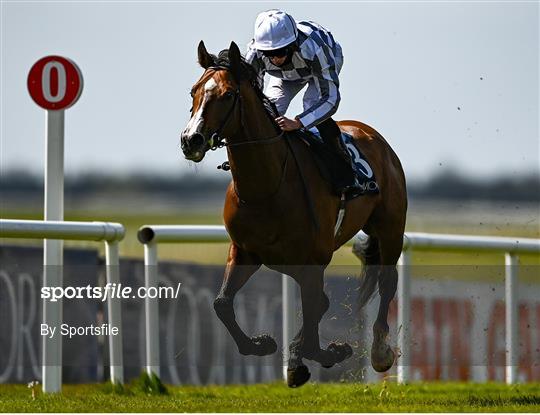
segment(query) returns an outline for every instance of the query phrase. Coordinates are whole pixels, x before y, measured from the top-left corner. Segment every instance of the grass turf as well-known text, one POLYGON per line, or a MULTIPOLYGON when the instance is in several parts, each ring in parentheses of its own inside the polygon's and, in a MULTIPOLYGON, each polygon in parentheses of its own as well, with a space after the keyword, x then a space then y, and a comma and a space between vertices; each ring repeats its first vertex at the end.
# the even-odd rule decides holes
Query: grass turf
POLYGON ((458 383, 427 383, 404 385, 384 382, 380 384, 318 384, 310 383, 298 389, 290 389, 280 382, 276 383, 244 386, 169 386, 167 395, 153 395, 144 392, 140 385, 134 383, 117 393, 107 384, 64 385, 62 394, 43 395, 40 390, 33 401, 30 390, 24 385, 0 385, 0 412, 7 412, 534 412, 540 412, 540 383, 509 386, 494 383, 480 384, 458 383))

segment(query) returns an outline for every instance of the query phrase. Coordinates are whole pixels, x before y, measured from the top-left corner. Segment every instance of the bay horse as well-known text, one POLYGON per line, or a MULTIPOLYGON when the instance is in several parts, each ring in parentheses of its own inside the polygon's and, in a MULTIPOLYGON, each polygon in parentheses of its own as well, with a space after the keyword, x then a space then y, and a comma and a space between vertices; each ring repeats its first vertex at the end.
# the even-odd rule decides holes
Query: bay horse
POLYGON ((327 368, 351 356, 353 351, 347 343, 332 343, 324 350, 319 345, 319 323, 329 307, 329 300, 323 290, 324 272, 335 251, 362 229, 369 237, 356 252, 364 264, 359 303, 364 306, 379 286, 380 302, 377 318, 374 324, 371 362, 374 369, 382 373, 391 368, 396 355, 387 343, 389 329, 387 319, 389 304, 396 293, 398 276, 396 264, 401 254, 407 207, 406 184, 400 161, 385 139, 374 129, 358 121, 340 121, 339 128, 354 137, 356 145, 370 162, 380 189, 379 193, 355 198, 347 203, 345 216, 338 232, 334 234, 340 201, 320 174, 308 146, 294 136, 282 132, 275 122, 275 109, 260 89, 255 71, 244 60, 234 42, 217 57, 208 53, 202 40, 198 48, 198 61, 205 72, 191 89, 192 102, 191 117, 181 136, 181 146, 185 159, 200 163, 207 151, 226 145, 232 178, 226 194, 223 217, 231 242, 222 286, 214 304, 215 311, 234 339, 241 354, 263 356, 277 352, 277 343, 267 334, 251 337, 245 334, 236 321, 233 303, 235 295, 262 265, 291 277, 300 285, 303 326, 289 345, 288 386, 297 387, 308 381, 310 374, 302 359, 314 360, 327 368))

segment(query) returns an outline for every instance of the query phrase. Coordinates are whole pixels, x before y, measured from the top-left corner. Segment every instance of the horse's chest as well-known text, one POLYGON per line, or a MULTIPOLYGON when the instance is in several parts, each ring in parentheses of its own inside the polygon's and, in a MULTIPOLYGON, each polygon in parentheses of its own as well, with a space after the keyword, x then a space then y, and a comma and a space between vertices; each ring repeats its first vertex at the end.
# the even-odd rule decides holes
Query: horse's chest
POLYGON ((276 257, 282 257, 287 250, 290 250, 302 242, 298 240, 299 236, 294 226, 294 221, 290 222, 290 217, 283 212, 277 216, 275 211, 263 211, 254 213, 241 211, 229 220, 227 227, 232 240, 238 245, 247 251, 257 253, 261 258, 265 256, 276 257))
POLYGON ((234 227, 230 230, 231 236, 235 242, 247 250, 253 252, 260 252, 266 250, 272 250, 273 247, 286 245, 289 238, 284 232, 282 232, 279 226, 260 226, 242 226, 234 227))
POLYGON ((253 237, 254 238, 246 238, 242 243, 242 248, 250 252, 256 253, 262 263, 267 265, 276 264, 284 264, 295 263, 299 257, 303 257, 301 250, 306 246, 299 241, 296 241, 285 235, 274 234, 266 237, 261 234, 253 237))

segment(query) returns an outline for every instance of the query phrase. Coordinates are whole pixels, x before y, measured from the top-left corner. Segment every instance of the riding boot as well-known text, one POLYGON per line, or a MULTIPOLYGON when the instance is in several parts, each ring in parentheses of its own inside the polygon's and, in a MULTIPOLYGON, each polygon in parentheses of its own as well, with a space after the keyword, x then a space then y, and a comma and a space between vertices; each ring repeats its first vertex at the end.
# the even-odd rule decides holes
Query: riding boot
POLYGON ((331 155, 332 167, 331 165, 332 184, 334 192, 339 196, 350 189, 356 187, 356 176, 352 166, 351 157, 348 151, 342 147, 341 132, 337 124, 332 118, 329 118, 316 126, 320 134, 326 148, 331 155))
POLYGON ((346 149, 342 147, 341 135, 341 131, 336 122, 331 118, 329 118, 316 126, 326 147, 342 158, 350 164, 350 155, 346 149))

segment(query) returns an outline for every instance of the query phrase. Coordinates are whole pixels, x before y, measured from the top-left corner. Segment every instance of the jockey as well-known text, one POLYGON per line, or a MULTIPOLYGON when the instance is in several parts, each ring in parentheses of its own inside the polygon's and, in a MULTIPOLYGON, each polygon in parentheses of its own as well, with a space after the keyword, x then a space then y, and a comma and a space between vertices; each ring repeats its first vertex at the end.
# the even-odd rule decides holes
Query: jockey
POLYGON ((264 83, 264 74, 268 73, 270 77, 265 93, 275 105, 280 115, 275 120, 283 131, 317 128, 325 145, 333 154, 332 175, 336 175, 334 182, 334 190, 339 194, 354 185, 355 177, 350 162, 350 155, 341 147, 340 130, 336 123, 331 117, 336 111, 340 102, 339 83, 338 75, 343 63, 342 47, 335 41, 331 33, 317 23, 309 21, 295 22, 291 16, 283 11, 274 9, 263 12, 258 15, 255 22, 254 39, 249 43, 246 59, 258 73, 261 89, 264 83), (307 89, 303 98, 303 112, 292 119, 284 116, 293 98, 307 83, 307 89))

